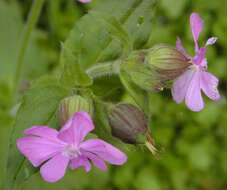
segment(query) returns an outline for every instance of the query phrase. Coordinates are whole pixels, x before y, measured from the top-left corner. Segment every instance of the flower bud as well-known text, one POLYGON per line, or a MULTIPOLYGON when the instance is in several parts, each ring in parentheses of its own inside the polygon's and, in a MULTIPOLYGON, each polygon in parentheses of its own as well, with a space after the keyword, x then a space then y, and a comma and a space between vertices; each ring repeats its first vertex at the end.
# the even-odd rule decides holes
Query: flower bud
POLYGON ((92 116, 93 112, 93 107, 92 102, 78 95, 73 96, 69 97, 68 97, 64 99, 61 101, 59 106, 58 113, 59 123, 62 125, 64 125, 67 120, 76 112, 82 110, 88 113, 92 116))
POLYGON ((146 90, 161 90, 174 80, 184 73, 191 65, 190 60, 185 57, 182 53, 175 48, 164 44, 160 44, 152 47, 151 49, 134 52, 125 63, 125 70, 130 74, 131 78, 137 85, 146 90))
POLYGON ((121 140, 126 143, 131 144, 137 145, 138 144, 145 144, 154 155, 157 151, 157 150, 154 146, 154 142, 151 137, 150 137, 146 119, 143 113, 135 106, 130 104, 122 103, 111 107, 109 110, 108 115, 109 119, 109 123, 111 127, 111 131, 113 136, 120 139, 121 140))

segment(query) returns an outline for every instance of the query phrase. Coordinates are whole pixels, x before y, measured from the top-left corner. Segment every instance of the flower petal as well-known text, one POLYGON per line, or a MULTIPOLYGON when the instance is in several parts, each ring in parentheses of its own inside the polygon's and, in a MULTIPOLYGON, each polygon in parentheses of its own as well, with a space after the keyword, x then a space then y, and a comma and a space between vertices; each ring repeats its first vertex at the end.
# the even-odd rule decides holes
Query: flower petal
POLYGON ((102 140, 98 139, 90 139, 80 144, 80 148, 84 149, 86 151, 92 152, 98 156, 111 164, 117 165, 121 165, 125 163, 127 159, 127 156, 122 152, 113 146, 109 144, 102 140))
POLYGON ((203 61, 205 58, 206 48, 208 47, 204 46, 206 47, 202 47, 200 50, 198 55, 194 58, 193 57, 193 61, 192 59, 193 63, 197 64, 195 65, 200 65, 204 62, 203 61))
POLYGON ((60 151, 63 150, 64 146, 64 144, 61 144, 60 141, 54 141, 49 139, 31 136, 27 136, 20 139, 17 142, 18 149, 22 152, 22 154, 28 158, 34 167, 36 167, 40 165, 41 163, 54 156, 60 151))
POLYGON ((200 65, 202 64, 205 58, 205 55, 207 48, 208 45, 211 45, 215 43, 217 39, 216 37, 211 37, 213 38, 209 38, 206 43, 205 47, 202 47, 199 51, 198 55, 194 57, 192 61, 196 64, 199 65, 200 65))
POLYGON ((171 90, 172 95, 174 100, 179 104, 184 100, 187 90, 193 75, 195 71, 191 70, 189 70, 187 71, 175 81, 171 90))
POLYGON ((203 72, 202 74, 201 81, 201 87, 204 92, 210 99, 214 100, 218 100, 220 97, 220 95, 217 88, 218 84, 218 79, 214 76, 211 74, 207 72, 203 72))
POLYGON ((216 37, 212 37, 208 39, 205 46, 212 45, 219 39, 216 37))
POLYGON ((197 13, 192 13, 190 16, 190 24, 193 37, 195 44, 195 49, 197 53, 199 50, 198 44, 197 42, 199 35, 202 30, 203 26, 203 22, 204 22, 197 13))
POLYGON ((66 157, 61 154, 63 153, 59 153, 51 159, 40 168, 40 172, 43 178, 48 182, 55 182, 62 178, 64 175, 66 171, 67 166, 69 162, 69 159, 66 157))
POLYGON ((70 118, 69 118, 67 122, 64 124, 59 132, 57 137, 61 140, 69 144, 73 143, 74 135, 73 137, 73 132, 71 132, 73 124, 74 121, 75 123, 75 114, 70 118))
POLYGON ((179 37, 177 37, 176 46, 177 48, 186 58, 191 59, 191 56, 188 55, 185 50, 183 46, 179 37))
POLYGON ((97 156, 93 154, 88 152, 84 152, 83 154, 92 161, 95 167, 98 168, 99 168, 105 171, 107 170, 107 167, 104 161, 97 156))
POLYGON ((204 105, 204 103, 201 94, 200 84, 201 76, 201 72, 199 71, 197 71, 193 73, 192 79, 188 87, 188 88, 185 99, 186 101, 186 105, 193 111, 197 112, 203 109, 204 105))
POLYGON ((203 69, 207 70, 207 59, 205 57, 200 64, 200 65, 203 69))
POLYGON ((75 158, 70 161, 70 168, 73 170, 78 169, 76 168, 85 167, 83 168, 87 171, 85 172, 89 172, 91 169, 91 165, 89 161, 86 156, 82 155, 80 156, 79 156, 75 158))
POLYGON ((94 129, 94 126, 91 118, 88 113, 87 113, 83 111, 78 111, 80 112, 76 112, 66 123, 62 128, 59 133, 58 138, 68 143, 71 143, 78 144, 85 138, 88 133, 94 129))
POLYGON ((34 126, 30 128, 25 130, 24 133, 24 135, 34 135, 42 137, 52 138, 56 138, 58 134, 58 131, 54 129, 47 126, 34 126))

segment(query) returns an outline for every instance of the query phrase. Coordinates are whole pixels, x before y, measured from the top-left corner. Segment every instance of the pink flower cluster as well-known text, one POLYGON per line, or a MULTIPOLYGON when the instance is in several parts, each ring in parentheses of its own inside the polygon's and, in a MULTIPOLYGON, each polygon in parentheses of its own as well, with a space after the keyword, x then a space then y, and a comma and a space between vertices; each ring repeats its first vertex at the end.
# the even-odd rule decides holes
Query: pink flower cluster
POLYGON ((219 93, 217 89, 218 83, 218 79, 210 73, 206 72, 207 68, 207 60, 205 57, 206 50, 208 45, 211 45, 215 43, 218 37, 212 37, 208 39, 204 47, 199 48, 198 43, 198 39, 199 35, 202 30, 203 26, 203 21, 198 14, 192 13, 190 17, 190 24, 193 37, 195 44, 195 50, 196 56, 192 57, 187 54, 183 46, 182 46, 180 38, 177 39, 176 46, 178 50, 184 54, 187 58, 191 60, 192 64, 191 68, 187 71, 180 77, 174 82, 172 90, 172 95, 175 101, 179 104, 185 99, 186 105, 193 111, 198 111, 203 110, 204 104, 201 93, 201 89, 210 99, 214 100, 218 100, 220 97, 219 93))
POLYGON ((87 113, 83 111, 79 111, 74 114, 59 131, 56 130, 47 126, 35 126, 24 131, 25 136, 17 141, 17 145, 19 149, 25 157, 27 157, 34 167, 38 167, 44 162, 40 169, 40 173, 45 180, 49 182, 55 182, 62 178, 66 171, 68 164, 72 170, 74 170, 80 167, 84 167, 87 172, 90 171, 91 167, 90 160, 94 165, 94 166, 103 170, 108 169, 104 161, 104 160, 112 164, 117 165, 121 165, 125 163, 127 159, 126 155, 119 150, 113 146, 102 140, 98 139, 90 139, 83 141, 87 134, 93 130, 94 126, 92 121, 90 117, 87 113))

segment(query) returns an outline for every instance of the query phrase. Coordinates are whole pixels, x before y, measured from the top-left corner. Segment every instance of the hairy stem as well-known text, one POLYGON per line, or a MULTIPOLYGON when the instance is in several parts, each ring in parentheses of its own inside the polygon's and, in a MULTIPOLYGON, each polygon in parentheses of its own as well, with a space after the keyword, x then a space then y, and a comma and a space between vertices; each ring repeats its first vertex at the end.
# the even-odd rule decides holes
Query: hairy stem
POLYGON ((119 73, 121 61, 120 60, 116 60, 118 61, 110 62, 102 63, 95 65, 91 67, 86 71, 89 76, 89 77, 94 78, 100 77, 108 75, 118 74, 119 73))
POLYGON ((22 38, 20 43, 19 50, 17 58, 16 67, 16 71, 14 79, 14 96, 15 96, 18 86, 20 79, 22 69, 24 58, 29 40, 31 35, 31 33, 37 22, 41 11, 44 3, 44 0, 34 0, 34 1, 29 14, 26 25, 25 25, 22 38))

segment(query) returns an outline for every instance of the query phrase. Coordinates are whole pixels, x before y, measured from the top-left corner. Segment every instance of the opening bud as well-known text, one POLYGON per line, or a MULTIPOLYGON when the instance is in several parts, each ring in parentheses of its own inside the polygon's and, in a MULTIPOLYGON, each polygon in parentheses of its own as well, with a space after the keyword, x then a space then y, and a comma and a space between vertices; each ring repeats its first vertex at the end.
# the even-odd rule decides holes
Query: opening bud
POLYGON ((134 52, 125 63, 125 70, 130 74, 131 78, 137 85, 146 90, 153 90, 158 91, 163 90, 164 87, 168 87, 170 83, 181 75, 191 66, 190 60, 185 57, 182 53, 175 48, 164 44, 160 44, 152 47, 151 49, 134 52))
POLYGON ((93 112, 93 106, 91 101, 84 98, 78 95, 76 95, 74 96, 68 97, 62 100, 59 105, 58 113, 58 117, 60 125, 64 125, 65 123, 74 113, 79 111, 82 110, 88 113, 92 116, 93 112))
POLYGON ((157 150, 154 146, 155 145, 153 140, 150 136, 149 134, 149 130, 147 125, 147 121, 143 113, 135 106, 131 104, 121 103, 110 107, 110 108, 108 112, 109 122, 111 129, 112 135, 117 138, 118 138, 124 142, 129 144, 140 145, 146 145, 153 154, 156 154, 157 150))

